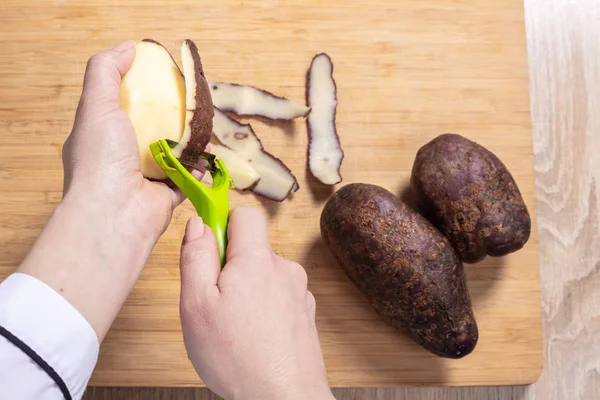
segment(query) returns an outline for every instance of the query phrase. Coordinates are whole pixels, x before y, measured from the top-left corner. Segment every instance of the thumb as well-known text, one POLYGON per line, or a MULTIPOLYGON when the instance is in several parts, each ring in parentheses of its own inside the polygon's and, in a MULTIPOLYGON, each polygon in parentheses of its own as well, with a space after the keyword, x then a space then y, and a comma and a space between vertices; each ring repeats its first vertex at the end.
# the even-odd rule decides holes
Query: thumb
POLYGON ((96 54, 90 58, 87 64, 84 79, 83 90, 77 112, 76 119, 86 119, 104 115, 112 111, 119 109, 120 105, 119 93, 121 78, 130 68, 135 55, 135 41, 130 40, 121 43, 112 49, 96 54))
POLYGON ((218 246, 214 235, 211 229, 205 225, 200 217, 193 217, 187 223, 186 230, 182 245, 180 261, 181 279, 181 297, 191 300, 199 294, 204 294, 212 290, 218 291, 217 283, 220 273, 220 262, 218 246))

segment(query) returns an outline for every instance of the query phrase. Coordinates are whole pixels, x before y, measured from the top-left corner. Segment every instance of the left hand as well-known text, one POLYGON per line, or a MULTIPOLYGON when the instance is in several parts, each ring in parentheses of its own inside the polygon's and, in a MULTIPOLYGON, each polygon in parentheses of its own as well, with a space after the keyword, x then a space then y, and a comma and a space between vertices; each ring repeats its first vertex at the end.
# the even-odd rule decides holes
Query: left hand
POLYGON ((87 64, 83 90, 72 131, 63 148, 64 178, 64 196, 18 271, 35 277, 50 286, 70 302, 90 323, 101 342, 138 278, 153 247, 170 222, 173 209, 185 199, 180 191, 171 189, 164 183, 152 182, 144 178, 140 171, 140 157, 135 131, 127 115, 120 107, 119 93, 121 78, 129 70, 134 58, 134 41, 129 41, 92 57, 87 64))
POLYGON ((64 194, 65 198, 87 206, 100 207, 100 212, 120 216, 139 229, 141 234, 151 235, 151 240, 155 242, 169 225, 173 209, 185 199, 180 190, 173 190, 163 183, 149 181, 143 177, 140 171, 140 156, 135 132, 132 124, 124 110, 120 108, 119 93, 121 79, 131 66, 135 53, 135 41, 126 41, 110 50, 99 53, 90 58, 86 69, 83 90, 75 118, 73 129, 63 148, 64 180, 64 194))

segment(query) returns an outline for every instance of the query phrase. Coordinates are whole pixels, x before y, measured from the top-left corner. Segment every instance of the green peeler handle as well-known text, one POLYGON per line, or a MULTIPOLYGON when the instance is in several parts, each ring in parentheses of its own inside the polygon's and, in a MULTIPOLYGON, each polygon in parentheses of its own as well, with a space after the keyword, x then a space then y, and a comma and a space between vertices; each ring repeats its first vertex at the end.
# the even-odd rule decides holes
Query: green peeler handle
POLYGON ((227 235, 227 228, 229 216, 229 201, 228 194, 233 185, 230 175, 223 161, 219 159, 215 160, 215 171, 210 173, 213 179, 212 187, 208 187, 199 182, 179 161, 173 154, 169 145, 164 139, 150 144, 151 151, 159 166, 192 203, 204 223, 212 229, 218 245, 221 267, 224 267, 226 259, 227 235))
MULTIPOLYGON (((188 193, 182 188, 182 192, 188 197, 205 224, 211 228, 215 236, 218 245, 221 267, 224 267, 227 244, 227 231, 229 211, 229 205, 227 193, 223 194, 219 191, 213 189, 218 188, 213 183, 213 188, 209 188, 198 182, 192 182, 188 181, 189 186, 202 186, 201 190, 212 191, 210 195, 200 195, 196 187, 187 189, 188 193)), ((223 162, 221 160, 214 160, 217 165, 223 162)), ((228 191, 230 185, 226 185, 228 191)), ((215 176, 212 177, 214 182, 215 176)))
POLYGON ((210 188, 198 181, 178 160, 173 154, 168 144, 164 139, 150 144, 151 151, 159 166, 192 203, 203 222, 211 228, 216 238, 222 267, 225 265, 225 258, 227 243, 227 228, 229 216, 229 190, 233 185, 230 175, 223 161, 219 159, 215 160, 216 171, 212 172, 213 184, 210 188))

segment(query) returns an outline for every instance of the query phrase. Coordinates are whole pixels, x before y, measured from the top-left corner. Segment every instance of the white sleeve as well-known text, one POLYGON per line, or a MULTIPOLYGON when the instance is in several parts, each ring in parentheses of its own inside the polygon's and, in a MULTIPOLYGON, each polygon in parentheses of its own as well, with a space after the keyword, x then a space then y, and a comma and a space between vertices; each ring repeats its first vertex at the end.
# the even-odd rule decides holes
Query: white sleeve
POLYGON ((80 399, 83 395, 98 357, 99 345, 95 332, 86 319, 62 296, 44 283, 26 274, 14 273, 0 284, 0 399, 41 399, 80 399))

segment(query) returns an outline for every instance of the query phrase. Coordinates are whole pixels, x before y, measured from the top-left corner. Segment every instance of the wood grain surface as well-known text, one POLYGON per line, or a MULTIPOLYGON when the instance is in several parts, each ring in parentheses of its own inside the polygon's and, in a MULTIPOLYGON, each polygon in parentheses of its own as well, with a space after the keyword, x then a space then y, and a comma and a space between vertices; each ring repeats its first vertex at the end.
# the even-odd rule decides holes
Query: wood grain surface
MULTIPOLYGON (((600 159, 595 155, 600 149, 600 3, 594 0, 525 0, 526 8, 538 206, 538 227, 540 244, 545 368, 537 384, 529 386, 446 388, 370 389, 338 389, 334 391, 338 400, 556 400, 600 400, 600 268, 600 193, 600 159)), ((206 389, 94 389, 85 397, 90 400, 133 399, 215 399, 206 389)))
MULTIPOLYGON (((598 392, 598 345, 591 339, 598 332, 597 309, 592 307, 598 280, 597 232, 598 225, 596 176, 599 167, 590 155, 598 146, 598 43, 598 5, 592 1, 569 2, 564 0, 532 1, 527 3, 538 186, 539 225, 541 235, 543 300, 546 335, 546 370, 539 384, 529 388, 504 388, 361 390, 339 390, 337 398, 417 399, 450 398, 594 398, 598 392)), ((86 39, 99 40, 92 45, 96 51, 111 44, 118 35, 86 21, 91 6, 85 2, 56 9, 60 18, 51 19, 48 13, 3 1, 0 70, 3 88, 13 89, 8 96, 6 89, 2 96, 3 144, 19 145, 19 134, 31 143, 28 154, 9 159, 14 168, 2 168, 3 215, 2 233, 4 244, 10 238, 2 268, 10 268, 9 261, 21 258, 41 226, 40 216, 46 216, 59 199, 57 187, 60 177, 60 167, 54 159, 46 169, 35 168, 36 179, 25 188, 15 186, 27 166, 56 158, 70 122, 86 51, 75 48, 82 38, 74 33, 89 28, 86 39), (36 63, 27 66, 25 54, 43 61, 66 56, 78 69, 69 70, 58 84, 50 85, 45 79, 55 78, 56 69, 36 63), (48 46, 33 49, 30 43, 38 38, 24 27, 26 23, 34 24, 47 35, 48 46), (65 54, 61 46, 67 38, 73 46, 73 55, 65 54), (53 114, 50 118, 30 118, 40 111, 53 114), (23 236, 9 236, 17 227, 23 236), (38 18, 21 18, 24 11, 38 18), (21 207, 23 201, 36 207, 21 207)), ((451 2, 455 8, 470 7, 459 14, 486 16, 489 30, 483 33, 481 42, 491 41, 497 45, 506 39, 514 48, 495 47, 488 52, 499 55, 498 62, 508 69, 521 62, 512 52, 520 49, 518 25, 512 6, 500 7, 486 1, 451 2), (507 37, 496 38, 504 22, 516 29, 506 32, 507 37)), ((206 390, 162 389, 92 389, 87 398, 213 398, 206 390)), ((448 103, 430 124, 421 124, 421 119, 435 114, 431 104, 424 103, 412 113, 403 113, 395 128, 403 131, 418 122, 423 131, 442 127, 450 122, 464 133, 472 133, 450 114, 459 105, 448 103)), ((527 124, 522 114, 528 105, 494 103, 472 104, 461 97, 462 108, 481 113, 481 106, 488 123, 506 129, 510 122, 500 122, 500 116, 517 111, 517 121, 511 116, 517 131, 527 124)), ((299 96, 301 81, 288 86, 262 75, 249 54, 236 55, 236 63, 250 61, 252 71, 240 73, 239 67, 223 73, 223 79, 235 76, 289 91, 290 96, 299 96)), ((428 76, 425 70, 416 82, 403 82, 402 92, 414 102, 421 101, 416 95, 428 76)), ((433 58, 433 72, 451 61, 431 53, 426 45, 422 52, 407 55, 433 58)), ((380 109, 374 106, 367 111, 375 115, 369 123, 386 130, 381 118, 387 111, 384 106, 380 109)), ((395 164, 384 158, 383 182, 395 173, 405 173, 407 168, 394 170, 395 164)), ((153 33, 143 25, 147 14, 142 6, 139 27, 125 27, 125 32, 153 33)), ((381 62, 390 61, 388 74, 403 72, 406 79, 420 72, 406 71, 383 56, 381 62)), ((105 18, 127 18, 126 12, 113 4, 114 8, 101 14, 105 18)), ((258 125, 269 137, 274 148, 285 146, 272 137, 278 127, 258 125)), ((359 88, 378 97, 401 87, 371 88, 359 88)), ((397 110, 415 110, 416 105, 400 98, 397 110)), ((466 79, 451 68, 445 71, 450 80, 466 79)), ((516 71, 517 82, 495 82, 500 86, 524 82, 520 71, 516 71)), ((493 148, 508 139, 485 137, 493 148)), ((505 86, 502 99, 518 96, 505 86)), ((464 21, 450 11, 447 23, 464 21)), ((401 39, 418 39, 417 33, 403 27, 409 34, 401 39)), ((163 288, 150 285, 147 292, 154 296, 163 288)), ((457 88, 451 85, 439 90, 447 96, 457 88)), ((147 298, 133 296, 132 303, 144 304, 147 298)), ((478 46, 464 46, 461 52, 481 50, 478 46)), ((471 92, 462 94, 485 98, 488 93, 471 92)), ((296 70, 286 78, 296 81, 296 70)), ((169 4, 167 12, 179 15, 169 4)), ((348 114, 348 124, 357 122, 348 114)), ((185 25, 181 30, 198 31, 185 25)), ((409 356, 403 360, 410 366, 412 361, 409 356)), ((456 24, 468 30, 470 24, 456 24)), ((318 47, 320 38, 311 38, 318 47)), ((163 323, 171 325, 170 315, 163 323)), ((360 107, 370 106, 364 99, 360 107)), ((385 54, 395 48, 381 49, 385 54)), ((458 46, 449 39, 445 44, 458 46)), ((301 159, 293 168, 302 167, 301 159)), ((360 128, 370 133, 368 125, 360 128)), ((164 255, 171 260, 175 253, 164 255)), ((472 126, 473 132, 483 127, 472 126)), ((385 12, 397 11, 394 6, 385 12)), ((419 140, 426 136, 418 133, 419 140)))

